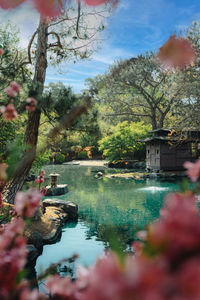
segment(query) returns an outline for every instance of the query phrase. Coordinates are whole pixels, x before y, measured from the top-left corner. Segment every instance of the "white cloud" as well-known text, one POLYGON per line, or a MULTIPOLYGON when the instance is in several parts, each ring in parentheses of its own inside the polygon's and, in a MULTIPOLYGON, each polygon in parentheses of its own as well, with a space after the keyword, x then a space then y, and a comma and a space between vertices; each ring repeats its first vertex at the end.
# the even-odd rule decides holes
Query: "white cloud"
POLYGON ((38 25, 39 21, 39 15, 33 8, 30 3, 31 2, 26 2, 26 3, 20 6, 16 9, 10 10, 0 10, 0 12, 1 24, 5 25, 9 21, 8 20, 20 30, 20 45, 22 48, 26 48, 29 42, 30 38, 36 29, 38 25))
POLYGON ((115 61, 121 59, 125 59, 130 58, 134 56, 134 53, 128 51, 124 49, 115 47, 111 45, 108 45, 100 51, 96 53, 92 56, 92 60, 93 59, 98 62, 109 65, 113 63, 115 61))
MULTIPOLYGON (((89 76, 87 77, 92 76, 96 76, 98 72, 93 72, 81 71, 75 68, 69 68, 66 64, 66 69, 67 71, 66 72, 70 71, 70 72, 82 75, 89 76)), ((77 65, 78 67, 78 64, 77 65)))

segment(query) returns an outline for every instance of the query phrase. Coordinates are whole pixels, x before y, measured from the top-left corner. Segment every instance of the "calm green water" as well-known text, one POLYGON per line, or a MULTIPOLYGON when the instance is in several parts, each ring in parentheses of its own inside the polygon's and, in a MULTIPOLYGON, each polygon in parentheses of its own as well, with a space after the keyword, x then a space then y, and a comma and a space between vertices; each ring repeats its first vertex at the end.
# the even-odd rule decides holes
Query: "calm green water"
POLYGON ((137 229, 143 228, 152 221, 159 217, 159 212, 163 202, 164 197, 167 193, 176 189, 177 185, 174 183, 154 181, 153 180, 137 181, 130 179, 110 179, 105 177, 98 179, 94 178, 96 170, 103 169, 102 167, 91 167, 67 165, 60 166, 49 166, 45 167, 46 175, 50 174, 53 170, 61 175, 59 178, 59 183, 68 183, 69 192, 65 195, 57 197, 69 201, 73 201, 79 205, 79 219, 77 223, 69 223, 63 229, 61 240, 57 244, 45 246, 43 253, 38 259, 36 267, 38 273, 41 268, 45 269, 52 263, 54 263, 63 258, 68 257, 75 253, 79 254, 78 260, 63 269, 64 263, 60 269, 61 276, 70 273, 74 274, 76 264, 89 265, 93 264, 98 256, 102 254, 105 248, 109 247, 109 237, 111 233, 118 239, 124 250, 129 250, 131 244, 134 239, 134 235, 137 229))

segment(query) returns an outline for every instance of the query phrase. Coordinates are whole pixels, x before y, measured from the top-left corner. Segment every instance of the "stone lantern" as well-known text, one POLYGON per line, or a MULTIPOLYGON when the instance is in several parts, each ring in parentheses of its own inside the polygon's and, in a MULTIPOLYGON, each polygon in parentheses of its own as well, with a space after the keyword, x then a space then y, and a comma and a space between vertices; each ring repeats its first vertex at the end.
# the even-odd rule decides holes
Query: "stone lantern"
POLYGON ((56 187, 57 187, 57 183, 58 177, 59 176, 61 175, 56 173, 52 173, 49 175, 51 179, 51 188, 56 187))
POLYGON ((68 192, 68 185, 66 184, 58 184, 58 177, 61 175, 57 173, 52 173, 48 176, 50 176, 51 181, 49 186, 46 186, 46 191, 47 189, 46 196, 53 196, 62 195, 68 192))

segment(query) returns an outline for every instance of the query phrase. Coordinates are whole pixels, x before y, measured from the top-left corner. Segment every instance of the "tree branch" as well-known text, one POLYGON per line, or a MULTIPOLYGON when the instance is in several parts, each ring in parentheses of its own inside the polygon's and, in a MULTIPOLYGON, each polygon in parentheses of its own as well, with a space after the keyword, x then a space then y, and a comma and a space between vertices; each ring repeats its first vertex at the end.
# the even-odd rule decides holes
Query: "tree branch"
POLYGON ((63 48, 60 38, 59 34, 55 33, 57 32, 51 31, 53 32, 49 32, 48 35, 55 35, 57 39, 57 43, 53 43, 48 45, 47 49, 51 47, 53 47, 57 46, 62 49, 63 49, 63 48))
POLYGON ((32 36, 32 37, 28 45, 28 51, 27 49, 28 53, 28 61, 24 62, 20 65, 20 68, 24 66, 22 65, 32 64, 31 54, 31 50, 32 44, 36 35, 38 32, 38 30, 36 30, 32 36))

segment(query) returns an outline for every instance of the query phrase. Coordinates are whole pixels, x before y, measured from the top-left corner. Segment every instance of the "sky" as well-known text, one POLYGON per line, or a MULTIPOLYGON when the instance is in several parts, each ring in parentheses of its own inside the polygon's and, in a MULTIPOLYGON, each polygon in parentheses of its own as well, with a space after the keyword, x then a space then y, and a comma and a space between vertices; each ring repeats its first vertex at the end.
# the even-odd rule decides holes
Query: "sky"
MULTIPOLYGON (((67 63, 62 65, 62 73, 58 72, 58 68, 48 67, 46 81, 46 85, 50 82, 56 82, 61 81, 67 86, 71 86, 74 92, 78 93, 86 87, 84 83, 86 78, 92 78, 99 74, 105 73, 113 62, 119 59, 127 59, 138 55, 147 51, 157 51, 164 43, 168 39, 170 35, 176 32, 184 31, 187 27, 191 25, 194 20, 200 20, 200 0, 120 0, 118 6, 109 18, 107 22, 107 26, 102 35, 102 41, 100 45, 100 49, 94 53, 90 59, 77 63, 67 63)), ((39 17, 35 10, 28 5, 23 5, 17 9, 10 11, 0 11, 0 18, 2 25, 9 19, 17 25, 20 29, 21 46, 25 47, 31 35, 37 27, 39 17)))

